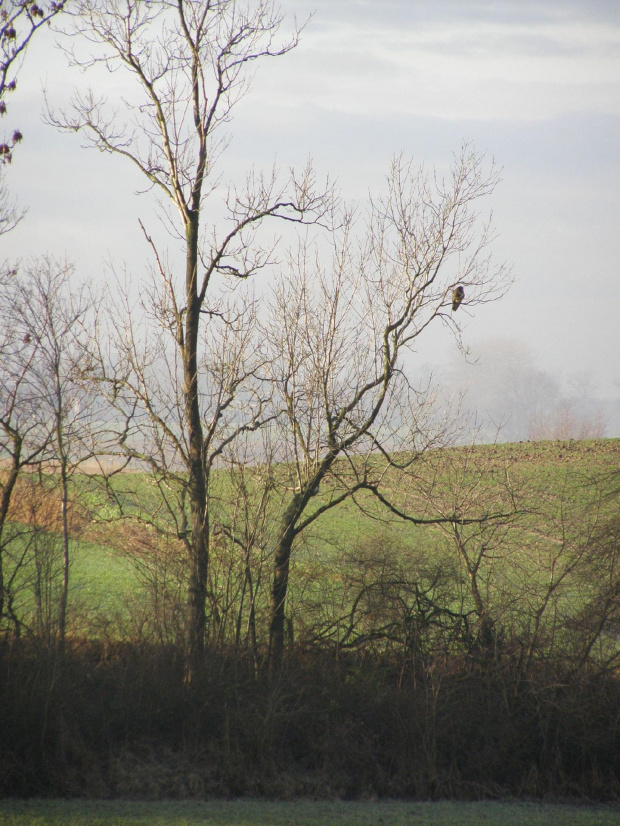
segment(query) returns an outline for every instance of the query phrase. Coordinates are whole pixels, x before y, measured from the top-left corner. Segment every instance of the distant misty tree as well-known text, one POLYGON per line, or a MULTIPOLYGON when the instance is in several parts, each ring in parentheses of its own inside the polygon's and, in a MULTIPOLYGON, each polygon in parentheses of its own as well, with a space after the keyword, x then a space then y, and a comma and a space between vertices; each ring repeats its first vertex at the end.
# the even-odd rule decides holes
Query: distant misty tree
POLYGON ((528 430, 528 438, 536 441, 560 439, 591 439, 602 438, 606 435, 607 427, 607 418, 600 409, 596 409, 589 413, 579 413, 578 409, 571 399, 563 399, 549 415, 532 422, 528 430))
POLYGON ((552 439, 588 439, 601 438, 606 435, 608 420, 601 407, 596 401, 597 391, 593 377, 588 372, 575 372, 569 378, 567 384, 567 393, 559 399, 552 410, 543 412, 529 423, 528 438, 535 440, 552 439))
POLYGON ((480 429, 479 440, 490 440, 498 436, 503 441, 582 438, 601 438, 605 433, 606 419, 596 404, 596 392, 590 377, 575 373, 569 380, 567 390, 562 389, 561 378, 539 368, 532 352, 525 343, 512 339, 488 339, 473 346, 469 360, 465 361, 461 352, 456 352, 447 373, 445 385, 450 388, 450 392, 461 396, 463 409, 475 415, 480 429))
POLYGON ((531 422, 551 411, 560 397, 560 384, 553 376, 537 367, 533 356, 527 345, 512 339, 488 339, 472 347, 472 355, 466 362, 461 352, 455 351, 445 383, 453 393, 462 394, 464 409, 476 412, 478 423, 482 429, 481 438, 492 439, 499 432, 502 440, 511 441, 526 438, 531 422))

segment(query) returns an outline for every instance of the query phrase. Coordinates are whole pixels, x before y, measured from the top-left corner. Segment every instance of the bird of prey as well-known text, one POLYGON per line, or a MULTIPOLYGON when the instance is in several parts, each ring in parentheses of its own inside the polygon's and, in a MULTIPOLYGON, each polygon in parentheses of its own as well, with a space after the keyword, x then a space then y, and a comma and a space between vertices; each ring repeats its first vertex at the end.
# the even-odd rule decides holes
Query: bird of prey
POLYGON ((459 285, 453 290, 452 295, 452 310, 456 311, 463 300, 465 296, 465 292, 463 286, 459 285))

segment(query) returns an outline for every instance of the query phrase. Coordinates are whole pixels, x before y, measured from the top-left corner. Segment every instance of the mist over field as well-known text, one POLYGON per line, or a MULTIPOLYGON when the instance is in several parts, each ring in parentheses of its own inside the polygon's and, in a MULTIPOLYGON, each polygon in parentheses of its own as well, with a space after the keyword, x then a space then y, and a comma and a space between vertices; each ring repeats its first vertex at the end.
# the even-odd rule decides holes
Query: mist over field
POLYGON ((473 341, 467 354, 454 348, 449 362, 437 365, 434 372, 440 399, 459 406, 472 423, 465 430, 480 442, 594 438, 617 437, 620 433, 620 405, 616 398, 604 396, 595 376, 587 371, 567 371, 559 376, 541 367, 542 362, 526 344, 518 339, 497 338, 473 341))

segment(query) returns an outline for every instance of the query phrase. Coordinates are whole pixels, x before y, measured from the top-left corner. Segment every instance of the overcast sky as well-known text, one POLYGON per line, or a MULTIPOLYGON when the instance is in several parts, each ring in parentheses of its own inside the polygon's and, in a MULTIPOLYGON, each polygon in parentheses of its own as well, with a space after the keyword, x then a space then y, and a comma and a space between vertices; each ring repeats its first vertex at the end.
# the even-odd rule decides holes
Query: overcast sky
MULTIPOLYGON (((465 338, 470 342, 499 337, 518 339, 531 348, 541 368, 564 380, 577 371, 593 374, 602 395, 620 397, 620 265, 620 2, 612 0, 287 0, 282 9, 303 19, 314 11, 298 49, 259 68, 251 94, 238 107, 226 162, 227 169, 301 164, 312 155, 320 172, 337 177, 347 197, 361 198, 382 184, 391 155, 402 151, 420 161, 444 167, 466 139, 503 166, 502 182, 491 201, 498 236, 493 255, 512 264, 515 284, 503 301, 466 311, 465 338)), ((39 42, 27 58, 5 125, 20 127, 25 136, 7 176, 9 185, 29 214, 16 231, 1 241, 7 256, 48 252, 75 260, 81 277, 104 278, 103 259, 110 256, 137 266, 145 252, 136 222, 149 206, 134 193, 140 182, 120 160, 79 149, 79 138, 58 134, 41 122, 42 85, 59 98, 83 79, 69 72, 49 42, 39 42)), ((443 363, 452 346, 445 327, 428 338, 422 357, 427 363, 443 363)))

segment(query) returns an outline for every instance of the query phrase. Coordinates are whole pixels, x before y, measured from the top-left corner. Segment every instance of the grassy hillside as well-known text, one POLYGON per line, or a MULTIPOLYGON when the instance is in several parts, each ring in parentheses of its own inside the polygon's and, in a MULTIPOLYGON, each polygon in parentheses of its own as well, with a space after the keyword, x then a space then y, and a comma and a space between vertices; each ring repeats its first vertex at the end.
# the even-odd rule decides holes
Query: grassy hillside
MULTIPOLYGON (((480 560, 479 575, 490 601, 502 590, 511 592, 528 577, 545 582, 561 562, 557 550, 572 560, 582 542, 616 512, 617 500, 609 493, 619 486, 616 475, 620 466, 620 440, 530 442, 438 450, 422 455, 405 473, 392 469, 382 479, 382 493, 400 513, 419 518, 462 514, 464 519, 518 511, 498 527, 464 526, 460 535, 474 558, 485 541, 492 544, 494 550, 480 560)), ((161 599, 182 593, 185 570, 183 543, 175 539, 163 540, 157 531, 144 525, 147 520, 161 530, 172 528, 175 516, 163 506, 162 484, 142 472, 117 475, 108 489, 99 479, 80 476, 73 479, 71 603, 76 633, 125 633, 133 621, 140 622, 140 600, 159 586, 161 599)), ((315 521, 298 542, 293 561, 290 613, 292 619, 327 610, 318 603, 331 603, 331 621, 344 612, 373 564, 410 579, 431 579, 441 570, 445 578, 455 578, 466 561, 455 547, 454 529, 448 524, 417 526, 387 509, 369 493, 363 491, 315 521)), ((270 572, 269 555, 281 507, 290 495, 286 468, 275 470, 281 477, 270 497, 260 533, 261 547, 251 548, 251 563, 260 582, 256 607, 265 611, 270 572)), ((240 546, 225 542, 216 530, 212 551, 212 588, 230 592, 232 569, 242 563, 240 546)), ((228 471, 217 473, 212 492, 215 514, 219 512, 222 523, 234 521, 238 492, 228 471)), ((15 608, 32 624, 34 557, 19 571, 15 608)), ((15 524, 25 525, 33 488, 24 484, 13 513, 15 524)), ((317 509, 343 490, 332 480, 313 499, 317 509)), ((445 597, 453 608, 469 599, 462 584, 445 597)), ((249 498, 260 496, 259 469, 248 473, 249 498)), ((564 598, 574 598, 575 579, 568 575, 560 588, 564 598)), ((45 533, 53 550, 58 524, 53 522, 45 533)), ((21 558, 23 545, 18 540, 10 557, 21 558)), ((54 513, 53 490, 47 500, 46 510, 54 513)), ((535 610, 535 593, 526 595, 535 610)))

